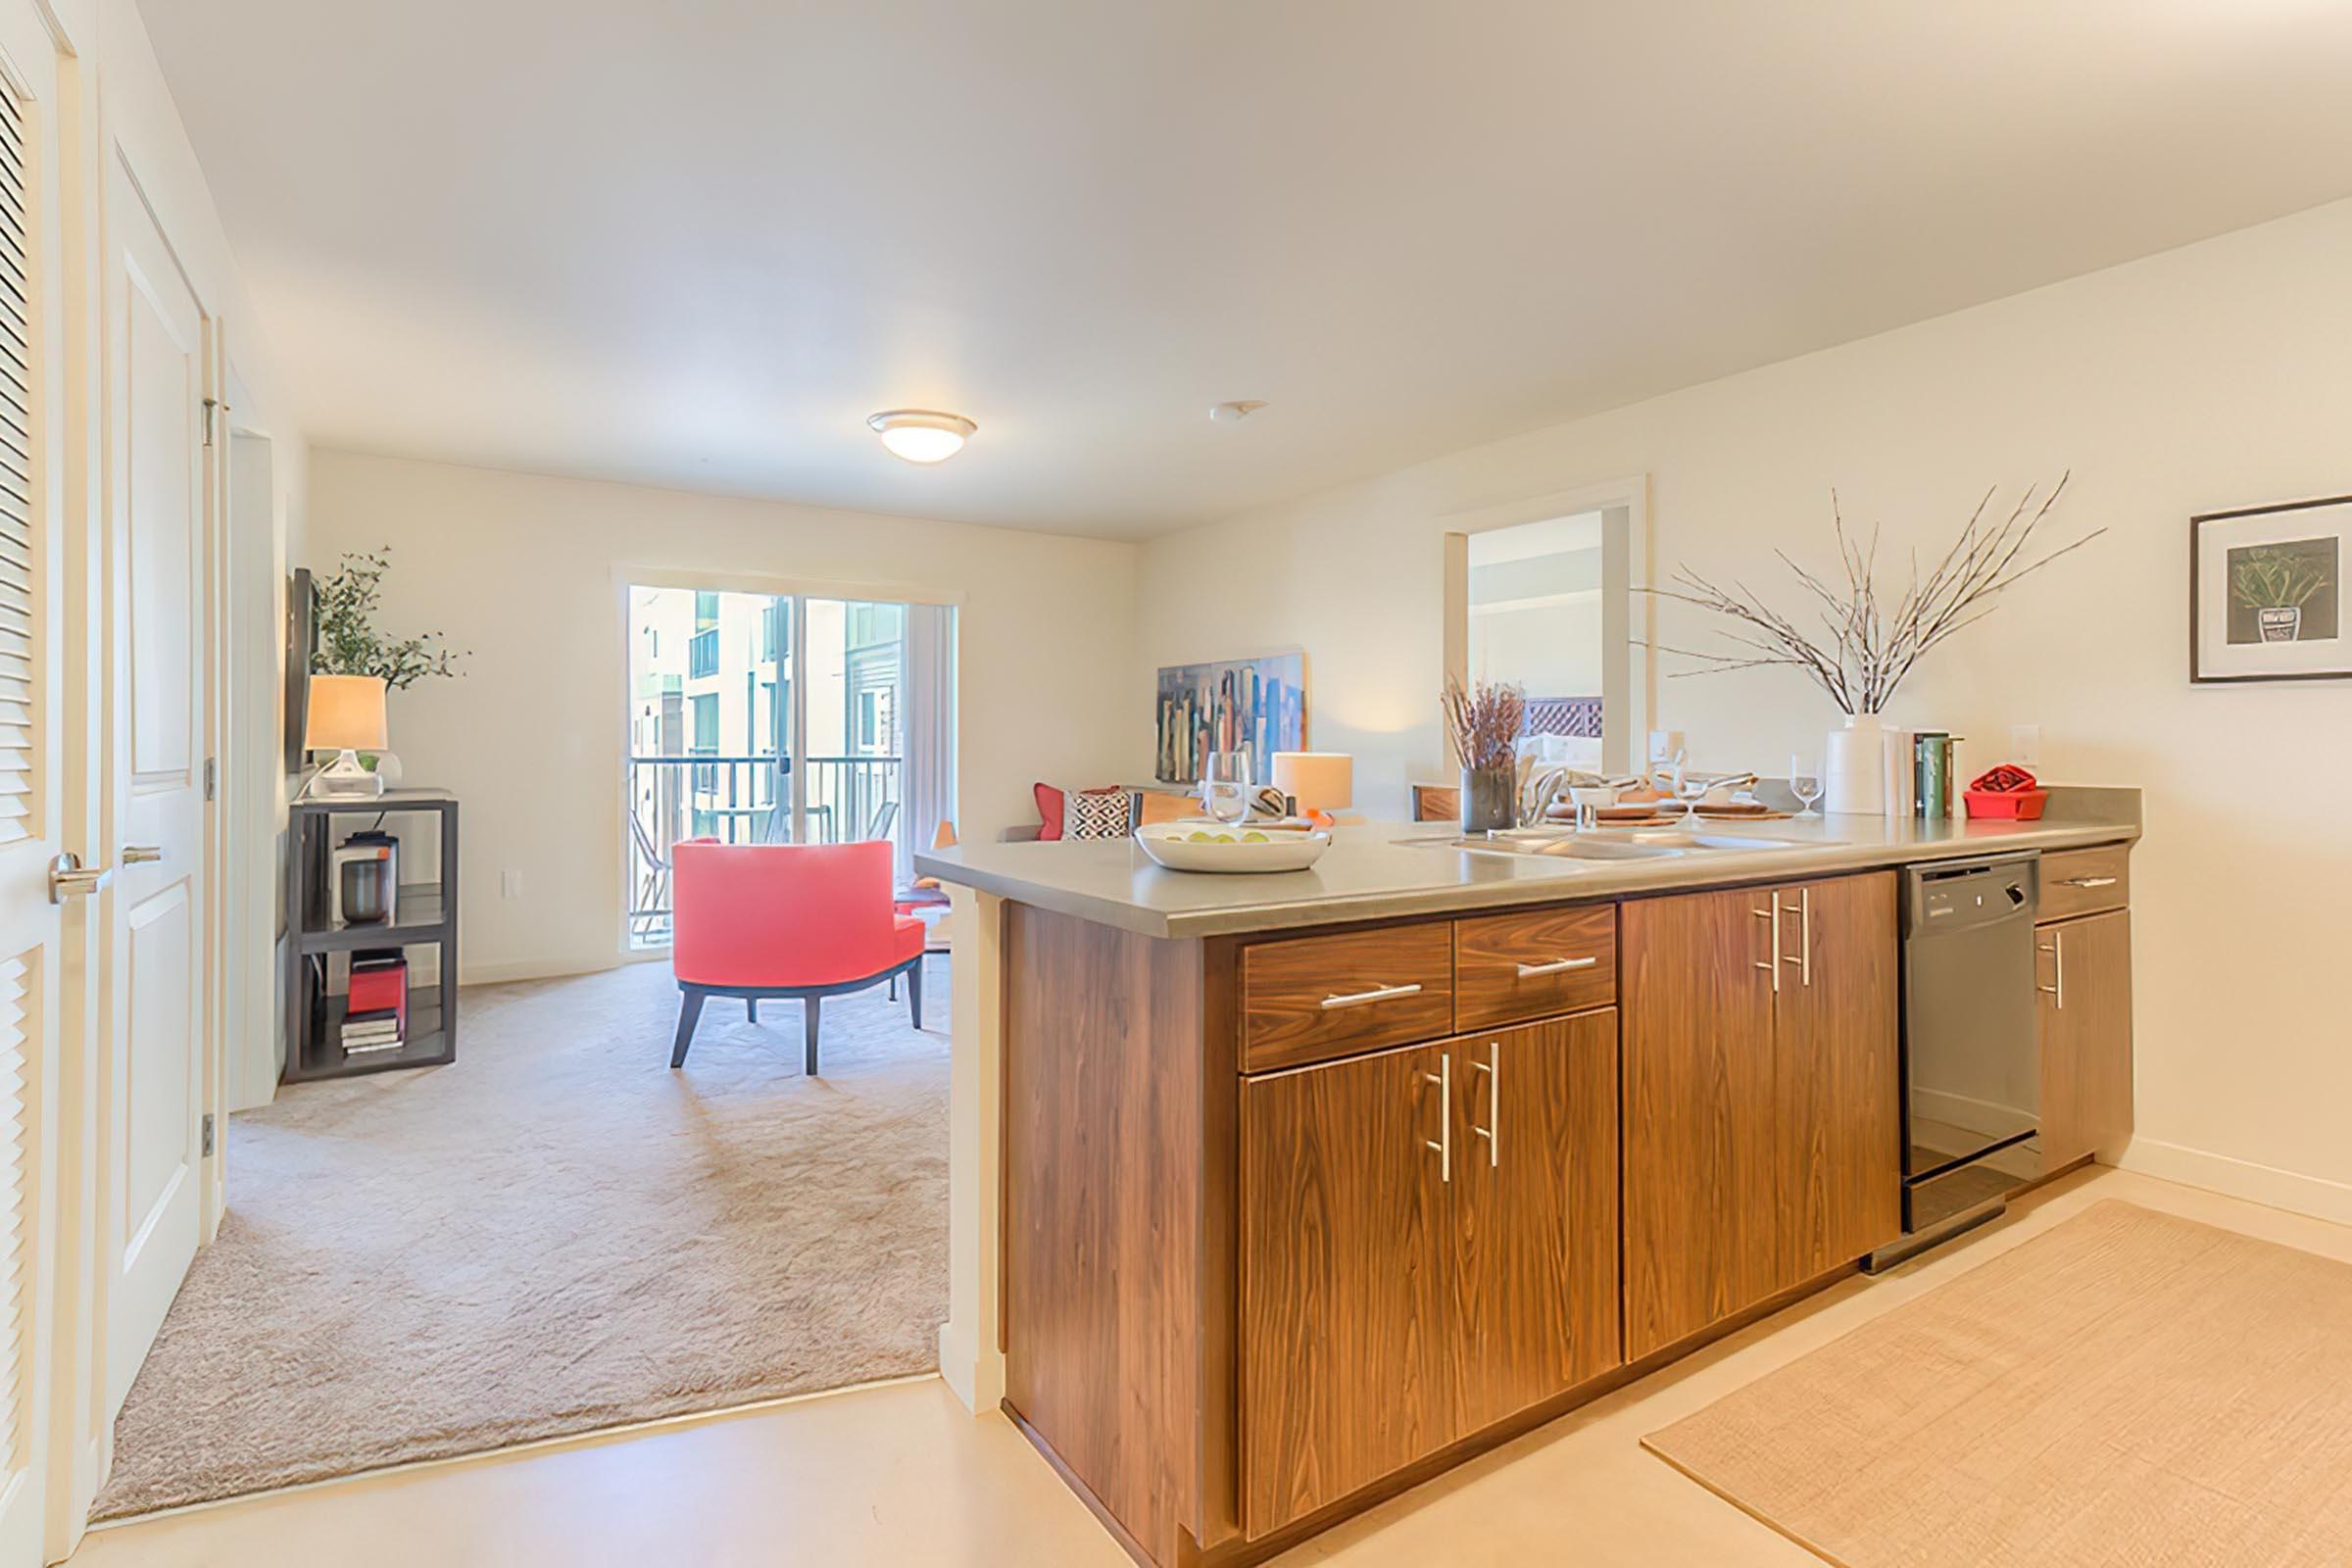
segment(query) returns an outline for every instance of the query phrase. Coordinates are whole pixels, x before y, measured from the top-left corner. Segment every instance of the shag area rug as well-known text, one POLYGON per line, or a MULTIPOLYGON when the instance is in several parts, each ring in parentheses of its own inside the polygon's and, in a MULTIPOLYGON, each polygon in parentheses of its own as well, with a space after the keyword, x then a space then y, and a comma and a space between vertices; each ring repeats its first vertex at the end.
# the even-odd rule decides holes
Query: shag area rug
POLYGON ((925 1032, 881 988, 825 1002, 821 1077, 803 1076, 799 1004, 769 1001, 753 1026, 740 1003, 711 1002, 685 1068, 667 1067, 678 996, 665 963, 641 964, 588 977, 470 988, 462 995, 458 1062, 448 1067, 284 1088, 272 1105, 230 1118, 226 1150, 229 1209, 217 1242, 200 1252, 117 1422, 115 1466, 94 1516, 128 1515, 383 1467, 931 1370, 947 1306, 948 959, 928 963, 925 1032))

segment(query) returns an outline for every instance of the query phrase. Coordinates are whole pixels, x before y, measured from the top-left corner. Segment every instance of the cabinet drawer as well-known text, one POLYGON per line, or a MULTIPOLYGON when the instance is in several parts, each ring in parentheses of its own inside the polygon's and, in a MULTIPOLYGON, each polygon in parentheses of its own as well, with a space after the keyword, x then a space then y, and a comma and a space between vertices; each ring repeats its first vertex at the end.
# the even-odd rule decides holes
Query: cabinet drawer
POLYGON ((1450 922, 1441 921, 1266 943, 1247 948, 1243 954, 1244 1068, 1252 1072, 1292 1066, 1372 1049, 1443 1037, 1452 1032, 1452 955, 1450 922))
POLYGON ((1456 920, 1453 925, 1456 1031, 1467 1032, 1609 1004, 1616 995, 1616 909, 1613 904, 1503 913, 1456 920))
POLYGON ((2128 845, 2120 844, 2045 854, 2041 860, 2038 921, 2047 922, 2125 907, 2129 905, 2128 845))

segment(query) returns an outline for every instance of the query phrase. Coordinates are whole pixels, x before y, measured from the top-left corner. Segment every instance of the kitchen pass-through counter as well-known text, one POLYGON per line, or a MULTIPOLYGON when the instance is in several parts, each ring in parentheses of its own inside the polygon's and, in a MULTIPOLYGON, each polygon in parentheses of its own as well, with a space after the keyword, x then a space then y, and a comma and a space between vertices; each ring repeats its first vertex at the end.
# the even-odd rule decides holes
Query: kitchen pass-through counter
POLYGON ((951 1132, 951 1318, 941 1335, 942 1372, 976 1410, 1002 1405, 1133 1556, 1152 1564, 1251 1562, 1842 1276, 1903 1236, 1909 1120, 1900 1073, 1900 867, 2037 852, 2038 1137, 2010 1152, 2051 1175, 2118 1143, 2130 1130, 2128 853, 2140 832, 2136 790, 2054 789, 2044 820, 2026 823, 1835 816, 1723 824, 1676 854, 1499 855, 1446 848, 1446 823, 1348 826, 1312 870, 1269 876, 1186 875, 1153 865, 1128 841, 975 846, 916 857, 956 902, 951 1132))

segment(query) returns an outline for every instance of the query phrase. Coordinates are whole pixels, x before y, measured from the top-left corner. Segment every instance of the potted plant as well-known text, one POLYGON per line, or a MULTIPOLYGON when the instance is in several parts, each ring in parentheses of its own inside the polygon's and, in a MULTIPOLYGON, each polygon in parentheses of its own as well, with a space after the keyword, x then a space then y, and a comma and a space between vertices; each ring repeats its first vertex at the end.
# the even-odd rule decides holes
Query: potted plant
POLYGON ((2262 546, 2231 552, 2230 593, 2235 601, 2254 612, 2260 641, 2267 643, 2294 642, 2299 638, 2303 607, 2328 585, 2326 568, 2302 552, 2280 546, 2262 546))
POLYGON ((1442 699, 1442 711, 1461 768, 1460 811, 1462 832, 1470 835, 1516 825, 1516 742, 1524 720, 1525 697, 1520 686, 1480 682, 1466 691, 1459 681, 1448 677, 1442 699))
MULTIPOLYGON (((387 638, 374 624, 391 549, 388 544, 372 552, 344 552, 336 571, 314 581, 318 645, 310 663, 311 673, 374 676, 384 680, 387 691, 400 691, 426 678, 457 678, 462 654, 447 648, 439 631, 399 638, 387 638)), ((361 757, 362 764, 383 775, 387 787, 398 783, 398 760, 388 753, 361 757)))
POLYGON ((2030 547, 2067 486, 2065 475, 2043 498, 2031 486, 2006 517, 1987 514, 1995 492, 1988 489, 1943 558, 1923 578, 1915 559, 1901 595, 1882 597, 1876 575, 1879 537, 1875 527, 1867 542, 1848 536, 1833 491, 1833 521, 1844 581, 1841 585, 1802 567, 1783 550, 1774 552, 1793 574, 1821 623, 1818 631, 1766 605, 1741 583, 1724 587, 1687 567, 1677 567, 1670 587, 1645 590, 1721 615, 1733 622, 1730 653, 1668 648, 1664 651, 1703 662, 1691 674, 1772 665, 1795 667, 1825 691, 1845 716, 1844 727, 1827 737, 1827 810, 1869 814, 1884 811, 1886 740, 1879 716, 1924 655, 1996 608, 1991 601, 2003 590, 2101 534, 2103 528, 2035 558, 2030 547))

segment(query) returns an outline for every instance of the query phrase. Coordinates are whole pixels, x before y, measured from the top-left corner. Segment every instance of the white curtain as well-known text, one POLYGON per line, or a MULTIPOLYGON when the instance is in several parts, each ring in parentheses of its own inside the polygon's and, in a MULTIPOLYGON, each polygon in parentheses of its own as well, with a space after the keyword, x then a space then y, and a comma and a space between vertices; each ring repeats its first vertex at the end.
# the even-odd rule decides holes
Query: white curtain
POLYGON ((956 820, 956 723, 955 609, 945 606, 912 604, 907 607, 905 641, 906 729, 903 744, 903 828, 898 840, 899 880, 903 886, 913 877, 911 855, 931 847, 941 822, 956 820))

